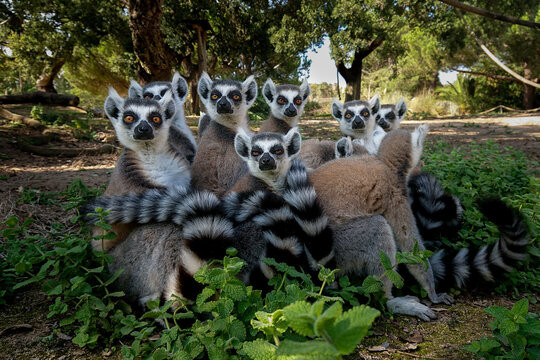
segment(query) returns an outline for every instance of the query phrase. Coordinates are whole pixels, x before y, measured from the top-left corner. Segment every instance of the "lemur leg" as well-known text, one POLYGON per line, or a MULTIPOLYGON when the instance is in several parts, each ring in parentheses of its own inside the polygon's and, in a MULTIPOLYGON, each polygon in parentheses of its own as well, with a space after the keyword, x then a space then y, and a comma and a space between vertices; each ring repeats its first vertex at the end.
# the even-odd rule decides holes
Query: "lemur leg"
MULTIPOLYGON (((390 225, 394 231, 397 247, 399 251, 412 251, 417 241, 420 250, 426 250, 417 227, 411 209, 405 197, 393 203, 388 209, 384 215, 390 225)), ((415 278, 426 291, 430 300, 434 303, 439 303, 443 302, 450 305, 454 299, 449 295, 445 293, 436 294, 435 283, 433 272, 430 263, 426 270, 422 264, 406 264, 407 268, 415 278)))
MULTIPOLYGON (((341 270, 338 274, 342 275, 351 274, 366 274, 378 277, 384 274, 385 270, 380 261, 379 250, 384 252, 390 257, 393 266, 395 264, 396 246, 393 232, 387 221, 380 214, 358 218, 333 228, 334 238, 334 247, 337 267, 341 270)), ((416 316, 426 321, 437 318, 433 311, 413 297, 402 297, 394 298, 392 294, 393 284, 387 276, 382 276, 384 294, 389 300, 387 304, 388 308, 395 313, 416 316)))

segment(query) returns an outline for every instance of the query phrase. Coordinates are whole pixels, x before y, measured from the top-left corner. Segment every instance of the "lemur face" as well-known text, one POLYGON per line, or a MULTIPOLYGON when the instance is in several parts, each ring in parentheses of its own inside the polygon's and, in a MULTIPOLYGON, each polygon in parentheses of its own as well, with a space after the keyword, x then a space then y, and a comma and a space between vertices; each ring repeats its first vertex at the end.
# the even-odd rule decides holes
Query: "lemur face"
POLYGON ((255 100, 257 95, 257 85, 253 76, 248 77, 244 82, 229 80, 222 80, 212 81, 205 71, 199 81, 198 88, 198 92, 208 114, 211 118, 225 126, 236 128, 239 124, 239 120, 247 116, 247 111, 251 106, 255 100))
POLYGON ((157 141, 166 141, 168 134, 168 130, 176 109, 174 100, 171 91, 167 91, 159 101, 146 99, 122 99, 113 87, 109 87, 109 95, 105 101, 104 108, 106 113, 113 125, 118 138, 121 144, 128 148, 132 148, 140 142, 157 141))
POLYGON ((375 126, 375 115, 378 111, 380 106, 380 101, 378 95, 376 95, 368 101, 359 101, 359 100, 347 102, 345 104, 341 104, 338 100, 334 99, 332 106, 332 115, 339 122, 341 130, 344 134, 350 136, 354 139, 361 138, 365 136, 370 136, 375 126))
POLYGON ((403 99, 400 99, 396 105, 388 104, 382 105, 379 111, 376 116, 376 123, 383 129, 387 132, 394 129, 398 128, 401 121, 405 116, 407 111, 407 107, 403 99))
MULTIPOLYGON (((293 122, 302 115, 305 103, 311 92, 309 85, 306 80, 300 86, 285 84, 287 85, 280 85, 276 87, 270 77, 265 83, 262 90, 265 100, 270 107, 272 115, 277 118, 289 122, 293 122)), ((294 126, 295 124, 289 124, 294 126)))
POLYGON ((173 94, 178 106, 185 102, 188 92, 188 86, 186 80, 175 71, 171 82, 167 82, 159 81, 150 83, 142 87, 135 81, 131 79, 128 98, 143 98, 148 100, 151 99, 158 101, 162 99, 167 91, 172 90, 173 94))
POLYGON ((242 159, 247 162, 250 173, 256 177, 264 180, 284 174, 288 171, 291 160, 297 156, 300 150, 301 137, 296 128, 293 128, 285 135, 274 133, 267 133, 257 134, 251 137, 242 130, 240 130, 235 137, 235 150, 242 159))

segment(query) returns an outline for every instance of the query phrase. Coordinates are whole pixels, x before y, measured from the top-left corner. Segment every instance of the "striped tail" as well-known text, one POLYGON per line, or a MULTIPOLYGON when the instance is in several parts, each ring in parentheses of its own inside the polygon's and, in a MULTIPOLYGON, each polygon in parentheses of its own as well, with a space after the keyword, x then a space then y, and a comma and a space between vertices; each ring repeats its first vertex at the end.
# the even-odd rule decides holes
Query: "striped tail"
MULTIPOLYGON (((303 235, 303 230, 298 224, 288 204, 279 196, 268 190, 259 190, 255 191, 229 194, 224 200, 225 212, 238 224, 246 222, 253 222, 259 228, 266 243, 265 253, 259 255, 259 259, 272 258, 279 262, 283 262, 293 266, 298 266, 306 271, 310 270, 301 239, 303 235)), ((274 276, 273 270, 261 262, 250 278, 261 278, 258 273, 259 271, 268 279, 274 276)))
POLYGON ((224 257, 227 246, 231 246, 234 230, 233 223, 225 214, 222 203, 214 194, 207 191, 193 191, 184 187, 173 187, 165 189, 154 189, 138 194, 131 194, 119 196, 103 196, 85 205, 81 210, 87 220, 95 223, 98 218, 89 216, 97 206, 108 212, 104 219, 107 223, 136 223, 141 224, 170 221, 182 227, 183 239, 187 245, 185 255, 188 271, 192 275, 201 266, 199 262, 224 257))
POLYGON ((437 248, 442 237, 452 240, 457 239, 462 217, 463 210, 460 202, 458 198, 445 192, 439 180, 434 175, 423 172, 419 174, 411 176, 408 182, 409 196, 412 211, 415 217, 417 226, 427 248, 432 249, 437 248))
POLYGON ((479 201, 479 209, 486 217, 498 227, 500 234, 499 239, 493 244, 478 248, 471 247, 460 249, 457 253, 444 249, 437 251, 430 259, 434 274, 439 287, 451 288, 450 287, 458 288, 497 281, 503 272, 512 272, 514 263, 527 259, 527 248, 529 241, 528 230, 521 216, 518 211, 506 205, 502 200, 494 198, 486 198, 479 201))
POLYGON ((286 185, 282 195, 284 200, 290 207, 290 209, 296 221, 302 230, 302 235, 301 240, 304 245, 306 254, 310 262, 312 269, 318 269, 317 264, 321 264, 331 268, 335 268, 332 232, 328 224, 328 219, 318 201, 315 190, 308 180, 307 176, 306 167, 300 159, 294 159, 288 172, 286 178, 286 185))

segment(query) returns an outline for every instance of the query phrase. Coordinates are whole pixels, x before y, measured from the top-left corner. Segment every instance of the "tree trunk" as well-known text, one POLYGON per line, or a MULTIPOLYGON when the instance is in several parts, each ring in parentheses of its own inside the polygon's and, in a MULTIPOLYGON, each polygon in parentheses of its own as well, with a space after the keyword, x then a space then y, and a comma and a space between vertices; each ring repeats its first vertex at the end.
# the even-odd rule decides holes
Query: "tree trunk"
POLYGON ((172 69, 172 51, 165 43, 160 27, 162 15, 162 8, 163 0, 128 0, 129 24, 132 36, 134 51, 137 58, 137 65, 138 79, 140 83, 144 84, 155 81, 170 81, 172 69))
POLYGON ((37 90, 40 91, 50 93, 58 93, 54 87, 54 80, 60 71, 66 60, 63 58, 59 58, 54 64, 50 70, 46 68, 37 80, 36 83, 37 90))
MULTIPOLYGON (((534 87, 527 84, 523 83, 524 88, 523 99, 523 106, 526 110, 535 108, 534 107, 535 93, 535 89, 534 87)), ((530 68, 527 62, 525 62, 524 65, 524 77, 529 80, 532 80, 532 73, 530 68)))
POLYGON ((378 36, 369 43, 367 47, 356 51, 350 68, 347 68, 343 62, 337 63, 338 72, 343 76, 347 84, 345 99, 344 101, 359 100, 361 96, 362 65, 363 59, 373 52, 377 48, 383 43, 385 37, 378 36))
POLYGON ((65 106, 77 106, 79 103, 79 99, 76 95, 64 94, 50 93, 39 91, 34 92, 21 94, 8 95, 0 96, 0 104, 21 104, 25 103, 38 104, 50 105, 65 106))

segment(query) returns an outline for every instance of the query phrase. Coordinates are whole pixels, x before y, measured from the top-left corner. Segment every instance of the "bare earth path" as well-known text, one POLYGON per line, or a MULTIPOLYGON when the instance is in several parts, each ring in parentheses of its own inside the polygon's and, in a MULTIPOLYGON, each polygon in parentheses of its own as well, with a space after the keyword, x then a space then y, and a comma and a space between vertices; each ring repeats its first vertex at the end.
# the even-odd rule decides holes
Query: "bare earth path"
MULTIPOLYGON (((105 186, 118 155, 82 156, 71 158, 44 157, 22 152, 16 145, 18 138, 36 135, 25 127, 15 128, 0 120, 0 223, 13 214, 21 218, 33 217, 36 221, 31 228, 37 232, 46 232, 51 221, 66 222, 66 216, 58 205, 45 205, 25 204, 17 201, 25 190, 31 189, 43 192, 64 190, 72 179, 80 178, 89 187, 105 186)), ((470 354, 460 349, 463 345, 489 333, 489 316, 483 312, 483 308, 495 304, 508 307, 515 301, 498 296, 494 297, 483 295, 458 296, 454 306, 434 306, 440 318, 428 324, 413 318, 397 316, 394 320, 384 319, 378 320, 371 336, 351 359, 427 358, 432 359, 468 359, 470 354)), ((48 336, 58 325, 57 320, 46 318, 50 302, 37 286, 20 292, 13 302, 4 306, 0 305, 0 359, 56 359, 121 358, 117 351, 111 356, 102 349, 92 351, 79 348, 61 336, 54 336, 52 341, 44 343, 38 339, 48 336)), ((431 129, 427 139, 428 144, 442 140, 453 146, 465 145, 472 142, 483 143, 491 139, 499 144, 523 151, 529 159, 536 162, 540 162, 540 116, 532 116, 412 121, 404 121, 403 127, 410 130, 421 123, 429 123, 431 129)), ((339 138, 339 128, 334 120, 328 117, 301 120, 301 130, 306 138, 339 138)), ((65 131, 59 130, 58 144, 72 146, 86 146, 88 142, 76 140, 65 131)), ((197 117, 189 118, 189 125, 196 131, 197 117)), ((112 135, 112 130, 100 129, 104 137, 112 135)), ((530 311, 538 311, 537 304, 530 311)), ((6 254, 0 254, 0 262, 6 254)))

